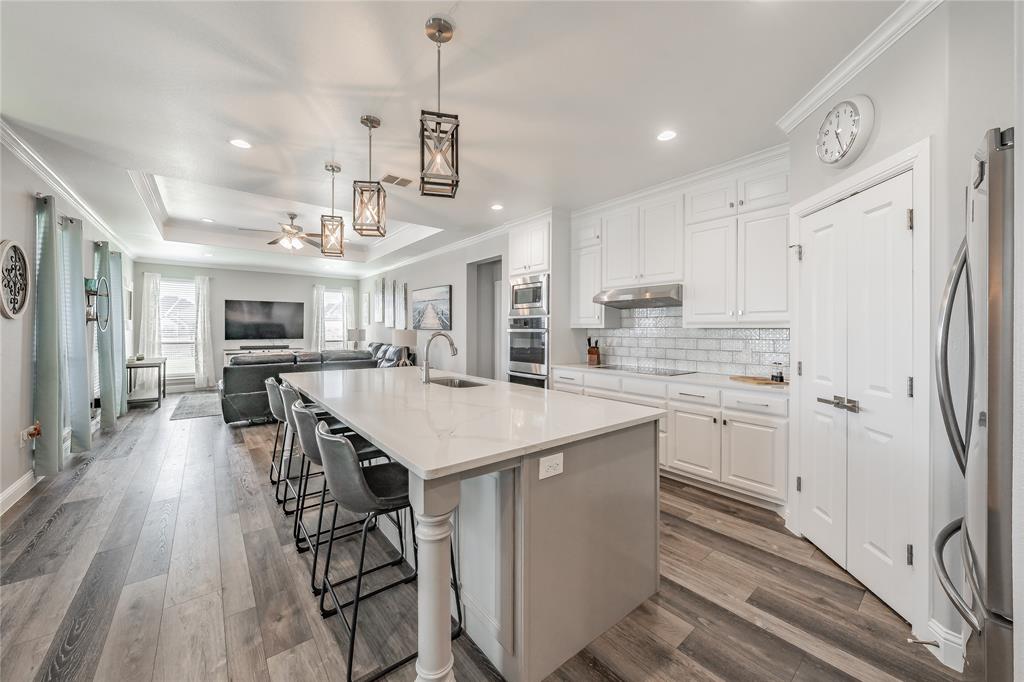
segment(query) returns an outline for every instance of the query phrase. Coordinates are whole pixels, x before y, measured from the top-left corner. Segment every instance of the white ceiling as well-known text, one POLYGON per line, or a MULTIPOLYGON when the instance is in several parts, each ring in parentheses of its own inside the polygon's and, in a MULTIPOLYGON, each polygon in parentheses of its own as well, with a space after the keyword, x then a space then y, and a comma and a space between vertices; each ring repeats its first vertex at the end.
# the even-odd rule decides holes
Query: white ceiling
POLYGON ((318 217, 330 204, 330 182, 322 164, 332 158, 342 164, 337 204, 351 208, 351 180, 366 176, 366 130, 358 122, 364 112, 380 116, 384 124, 374 135, 374 173, 418 177, 417 120, 421 108, 435 108, 435 54, 421 27, 431 12, 446 11, 457 21, 455 40, 442 49, 442 110, 460 115, 461 186, 455 200, 419 197, 415 186, 389 189, 389 218, 394 234, 378 246, 352 241, 352 254, 365 262, 325 263, 320 267, 340 275, 361 275, 551 206, 579 208, 786 141, 773 122, 900 4, 895 2, 717 2, 347 3, 1 2, 0 112, 14 131, 96 210, 137 256, 308 272, 312 248, 293 254, 261 245, 266 236, 236 228, 271 229, 294 209, 308 231, 318 231, 318 217), (144 202, 136 188, 139 180, 158 191, 166 215, 144 202), (668 127, 680 133, 672 142, 657 142, 654 135, 668 127), (242 151, 226 143, 237 136, 249 140, 254 148, 242 151), (203 215, 216 219, 214 226, 196 222, 203 215), (506 207, 501 213, 489 209, 497 201, 506 207))

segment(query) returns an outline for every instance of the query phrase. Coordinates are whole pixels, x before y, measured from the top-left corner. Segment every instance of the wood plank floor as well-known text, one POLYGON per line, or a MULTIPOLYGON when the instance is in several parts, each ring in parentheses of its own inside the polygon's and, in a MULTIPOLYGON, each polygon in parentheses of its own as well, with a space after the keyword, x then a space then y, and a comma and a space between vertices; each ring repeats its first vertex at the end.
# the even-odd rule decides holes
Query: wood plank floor
MULTIPOLYGON (((92 451, 76 456, 64 473, 45 479, 0 518, 0 677, 4 680, 343 680, 348 637, 334 619, 321 619, 308 585, 308 554, 299 555, 290 541, 291 521, 281 514, 266 476, 274 436, 271 427, 228 427, 215 417, 170 422, 177 395, 160 407, 135 408, 120 421, 118 433, 99 437, 92 451)), ((905 642, 910 630, 894 613, 808 543, 787 533, 779 516, 672 480, 662 481, 662 582, 657 595, 558 669, 551 680, 957 680, 928 653, 905 642)), ((356 650, 357 676, 415 648, 415 586, 410 584, 367 602, 356 650)), ((465 635, 456 642, 456 677, 461 680, 500 679, 473 643, 465 635)), ((391 680, 412 680, 416 674, 411 664, 389 676, 391 680)), ((383 556, 386 545, 372 541, 372 552, 383 556)), ((352 559, 342 554, 339 567, 352 559)))

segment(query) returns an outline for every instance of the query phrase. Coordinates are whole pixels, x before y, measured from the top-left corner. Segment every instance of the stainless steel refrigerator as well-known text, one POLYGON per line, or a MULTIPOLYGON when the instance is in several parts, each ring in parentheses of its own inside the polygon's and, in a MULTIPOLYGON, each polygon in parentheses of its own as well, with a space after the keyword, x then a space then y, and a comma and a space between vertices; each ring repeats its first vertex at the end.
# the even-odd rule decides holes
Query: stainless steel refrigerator
POLYGON ((967 624, 965 648, 965 678, 973 680, 1008 681, 1013 679, 1011 525, 1013 356, 1013 128, 988 130, 971 162, 971 180, 966 190, 965 214, 966 233, 949 276, 940 312, 936 358, 938 395, 944 424, 958 465, 965 478, 965 516, 951 522, 936 536, 932 557, 934 569, 945 593, 967 624), (949 358, 950 317, 958 289, 966 296, 968 327, 968 358, 949 358), (968 366, 967 397, 962 429, 954 405, 948 370, 950 361, 968 366), (946 544, 959 533, 964 575, 951 577, 942 557, 946 544))

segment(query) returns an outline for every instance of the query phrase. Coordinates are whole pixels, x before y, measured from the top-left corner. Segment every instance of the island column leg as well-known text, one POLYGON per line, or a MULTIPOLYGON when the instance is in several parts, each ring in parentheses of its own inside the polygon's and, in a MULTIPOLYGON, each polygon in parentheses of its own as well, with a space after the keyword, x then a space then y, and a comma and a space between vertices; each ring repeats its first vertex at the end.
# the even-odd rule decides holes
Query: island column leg
POLYGON ((450 637, 451 629, 450 585, 451 581, 450 552, 453 528, 452 516, 459 502, 459 480, 423 480, 410 471, 409 486, 410 499, 416 519, 416 537, 418 541, 418 657, 416 662, 417 682, 441 680, 454 682, 453 656, 450 637))

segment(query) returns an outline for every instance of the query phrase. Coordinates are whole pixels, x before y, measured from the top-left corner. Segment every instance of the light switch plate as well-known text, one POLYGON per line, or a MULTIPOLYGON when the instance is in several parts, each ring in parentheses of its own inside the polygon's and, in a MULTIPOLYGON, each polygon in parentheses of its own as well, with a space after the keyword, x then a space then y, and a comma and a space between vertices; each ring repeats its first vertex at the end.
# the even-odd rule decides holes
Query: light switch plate
POLYGON ((563 473, 563 453, 559 452, 554 454, 546 456, 540 458, 539 463, 539 479, 543 479, 563 473))

